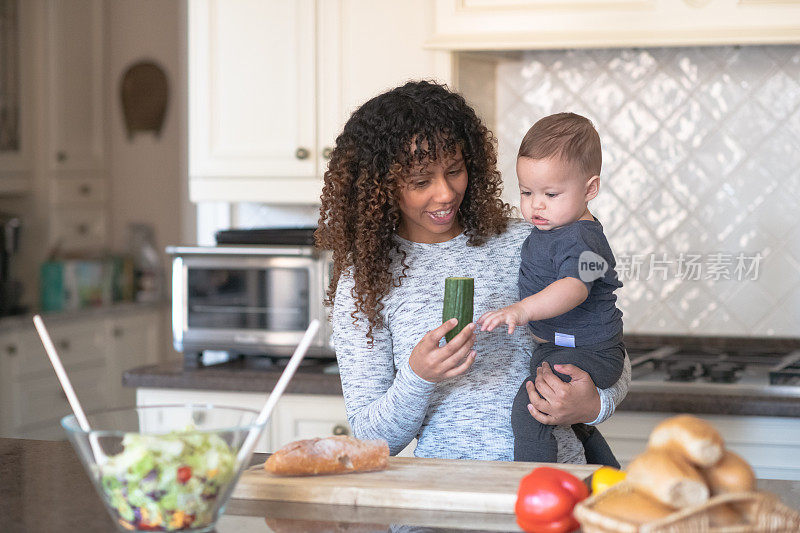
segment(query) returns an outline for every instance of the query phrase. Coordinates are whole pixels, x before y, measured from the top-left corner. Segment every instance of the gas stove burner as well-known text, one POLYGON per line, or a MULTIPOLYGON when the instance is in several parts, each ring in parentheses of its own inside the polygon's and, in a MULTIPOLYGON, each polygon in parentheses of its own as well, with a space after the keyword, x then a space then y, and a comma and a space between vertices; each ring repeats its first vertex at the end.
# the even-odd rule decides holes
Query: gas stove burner
POLYGON ((697 364, 689 362, 677 361, 679 362, 668 363, 666 369, 668 377, 667 376, 667 381, 688 382, 696 380, 698 367, 697 364))
POLYGON ((720 362, 703 365, 704 369, 704 374, 711 383, 733 383, 739 380, 739 372, 744 368, 742 364, 720 362))

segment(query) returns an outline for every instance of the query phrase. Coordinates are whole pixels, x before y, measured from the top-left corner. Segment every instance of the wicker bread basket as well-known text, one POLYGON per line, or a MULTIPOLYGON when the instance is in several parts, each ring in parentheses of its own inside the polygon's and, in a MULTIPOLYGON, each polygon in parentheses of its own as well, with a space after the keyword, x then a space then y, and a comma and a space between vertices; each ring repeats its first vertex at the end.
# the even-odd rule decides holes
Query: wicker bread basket
POLYGON ((584 533, 691 533, 695 532, 720 533, 800 532, 800 513, 784 505, 773 494, 765 492, 749 492, 726 494, 712 497, 704 504, 679 510, 663 518, 640 525, 603 514, 594 509, 597 503, 610 496, 629 493, 634 490, 631 485, 623 482, 612 487, 577 504, 574 510, 574 515, 581 525, 584 533), (744 518, 741 524, 721 526, 713 525, 711 514, 715 507, 732 504, 744 518))

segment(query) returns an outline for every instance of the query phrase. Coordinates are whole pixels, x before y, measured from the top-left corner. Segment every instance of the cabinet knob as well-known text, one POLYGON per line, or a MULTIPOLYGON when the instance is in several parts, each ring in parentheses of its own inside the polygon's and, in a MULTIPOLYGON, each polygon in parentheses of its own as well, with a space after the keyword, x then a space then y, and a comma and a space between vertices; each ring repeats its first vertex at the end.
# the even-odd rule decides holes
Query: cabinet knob
POLYGON ((84 196, 88 196, 91 192, 91 186, 87 184, 82 184, 79 189, 79 193, 84 196))
POLYGON ((13 357, 17 355, 17 346, 13 344, 11 344, 6 347, 6 353, 11 357, 13 357))
POLYGON ((112 335, 116 338, 118 338, 122 337, 124 332, 122 328, 118 326, 114 327, 112 331, 112 335))
POLYGON ((322 151, 322 157, 327 160, 329 160, 331 156, 332 152, 332 148, 330 147, 324 147, 322 151))
POLYGON ((304 160, 308 158, 310 155, 310 151, 306 148, 301 147, 296 150, 295 154, 296 158, 300 160, 304 160))
POLYGON ((76 228, 77 233, 82 236, 88 235, 89 231, 89 226, 86 224, 81 223, 83 224, 79 224, 76 228))
POLYGON ((338 424, 333 427, 332 434, 338 436, 345 435, 345 436, 350 434, 349 428, 342 424, 338 424))
POLYGON ((58 344, 60 349, 66 351, 70 349, 70 344, 68 340, 61 340, 58 344))
POLYGON ((68 158, 68 156, 66 152, 62 150, 61 150, 56 153, 56 158, 58 162, 65 162, 68 158))

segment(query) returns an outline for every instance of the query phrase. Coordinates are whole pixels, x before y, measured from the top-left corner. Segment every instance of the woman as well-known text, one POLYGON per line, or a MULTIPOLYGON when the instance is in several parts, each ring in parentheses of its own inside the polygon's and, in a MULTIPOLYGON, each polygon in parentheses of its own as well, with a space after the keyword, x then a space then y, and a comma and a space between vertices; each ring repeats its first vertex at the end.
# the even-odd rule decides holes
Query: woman
MULTIPOLYGON (((417 437, 416 456, 473 459, 513 460, 513 438, 510 420, 511 404, 519 383, 525 378, 532 338, 525 327, 512 337, 501 331, 478 333, 471 323, 446 345, 439 341, 456 323, 440 324, 444 278, 451 276, 475 277, 475 315, 516 302, 520 245, 531 229, 524 221, 510 219, 510 208, 500 200, 501 185, 492 136, 461 96, 437 84, 413 81, 373 98, 353 113, 337 140, 325 178, 317 239, 318 246, 333 251, 334 264, 328 297, 333 306, 334 341, 349 421, 357 438, 385 438, 394 455, 417 437)), ((541 397, 531 389, 531 412, 541 423, 560 424, 554 431, 559 444, 559 462, 586 462, 582 446, 569 424, 605 420, 625 395, 631 377, 628 359, 621 380, 612 388, 599 392, 584 371, 567 364, 557 370, 573 377, 570 383, 561 382, 548 368, 541 369, 535 383, 541 397)))

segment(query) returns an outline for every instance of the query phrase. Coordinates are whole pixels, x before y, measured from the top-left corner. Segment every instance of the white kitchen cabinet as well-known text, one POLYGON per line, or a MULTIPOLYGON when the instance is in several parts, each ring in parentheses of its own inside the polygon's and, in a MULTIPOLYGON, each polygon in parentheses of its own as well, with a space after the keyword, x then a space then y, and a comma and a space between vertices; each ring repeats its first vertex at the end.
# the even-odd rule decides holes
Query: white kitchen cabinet
POLYGON ((436 0, 435 33, 427 43, 429 47, 453 50, 508 50, 589 47, 715 45, 731 44, 772 44, 800 42, 800 0, 769 1, 753 0, 563 0, 436 0))
POLYGON ((6 63, 6 58, 2 58, 5 81, 10 87, 6 88, 13 94, 7 95, 17 103, 16 126, 13 133, 7 131, 8 145, 0 147, 0 195, 14 195, 27 192, 31 187, 33 112, 33 105, 31 85, 33 55, 32 51, 35 41, 33 31, 33 20, 29 2, 19 1, 16 6, 16 40, 19 48, 14 52, 16 60, 12 59, 6 63))
POLYGON ((273 418, 273 444, 276 449, 296 440, 335 435, 351 435, 351 430, 347 418, 343 397, 328 395, 285 395, 280 400, 273 418))
POLYGON ((104 26, 103 21, 104 13, 103 0, 48 0, 45 6, 46 11, 47 99, 50 107, 48 111, 49 141, 48 168, 57 175, 69 175, 74 172, 102 174, 105 166, 104 101, 104 26))
POLYGON ((293 2, 254 0, 189 0, 189 158, 190 196, 193 201, 237 201, 303 204, 317 204, 329 155, 342 126, 354 108, 378 93, 412 78, 437 78, 445 82, 450 80, 449 54, 425 50, 422 45, 432 32, 432 4, 424 0, 397 2, 390 0, 298 0, 293 2))
MULTIPOLYGON (((45 317, 50 335, 84 410, 88 412, 101 409, 135 404, 133 394, 121 384, 121 372, 133 366, 159 362, 160 322, 163 310, 157 307, 138 310, 109 311, 104 315, 90 312, 73 316, 45 317)), ((59 439, 65 437, 59 422, 62 417, 72 412, 33 324, 25 322, 0 333, 0 435, 11 437, 59 439)))
POLYGON ((11 421, 12 415, 11 411, 7 406, 11 405, 13 400, 12 389, 13 380, 11 374, 11 369, 14 359, 19 356, 19 335, 17 331, 13 330, 7 330, 0 333, 0 435, 6 436, 11 434, 11 421))
POLYGON ((254 196, 266 201, 310 200, 319 195, 318 162, 322 147, 317 145, 317 129, 318 113, 325 113, 324 109, 317 110, 317 79, 316 0, 299 0, 291 2, 280 0, 190 0, 189 5, 189 154, 190 193, 192 200, 252 200, 254 196))
MULTIPOLYGON (((230 392, 201 390, 173 389, 160 389, 138 388, 136 392, 136 406, 183 404, 207 404, 248 409, 260 411, 269 396, 265 393, 230 392)), ((272 439, 272 421, 270 420, 260 437, 255 446, 254 451, 258 453, 265 453, 273 450, 272 439)))
POLYGON ((161 346, 161 313, 149 311, 116 317, 110 319, 105 322, 106 329, 105 333, 108 340, 107 350, 109 363, 109 374, 108 378, 113 384, 114 395, 112 399, 114 406, 135 406, 135 390, 122 386, 122 375, 125 371, 135 367, 158 363, 161 346))
MULTIPOLYGON (((733 416, 724 415, 697 415, 712 424, 720 433, 729 449, 739 454, 752 465, 758 478, 800 480, 800 463, 797 459, 800 455, 800 419, 789 417, 733 416)), ((627 465, 632 458, 644 451, 651 431, 657 424, 675 414, 617 411, 610 419, 598 426, 623 467, 627 465)))
POLYGON ((40 61, 42 67, 43 129, 46 140, 42 156, 48 190, 48 246, 58 245, 62 251, 104 249, 109 231, 105 194, 107 175, 107 139, 104 119, 106 111, 105 85, 105 10, 103 0, 47 0, 37 3, 42 31, 46 37, 40 61))

